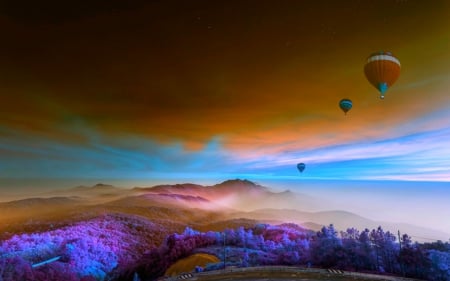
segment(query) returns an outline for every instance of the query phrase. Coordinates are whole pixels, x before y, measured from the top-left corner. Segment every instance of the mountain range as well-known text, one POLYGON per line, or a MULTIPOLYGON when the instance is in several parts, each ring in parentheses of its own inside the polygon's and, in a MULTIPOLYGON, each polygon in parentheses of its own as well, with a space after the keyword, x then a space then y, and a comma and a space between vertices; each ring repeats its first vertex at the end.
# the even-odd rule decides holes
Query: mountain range
MULTIPOLYGON (((234 179, 210 186, 205 186, 189 183, 169 185, 158 185, 150 187, 135 187, 131 189, 126 189, 100 183, 93 186, 79 186, 72 188, 44 194, 42 198, 32 198, 0 203, 0 213, 5 214, 10 214, 9 224, 13 218, 20 222, 20 217, 32 213, 36 216, 59 212, 59 216, 65 212, 71 216, 75 213, 90 212, 120 212, 143 215, 150 219, 156 219, 161 218, 187 224, 200 224, 203 220, 209 224, 240 219, 258 222, 275 223, 293 222, 313 230, 318 230, 325 225, 333 224, 337 230, 344 231, 348 228, 354 227, 362 231, 366 228, 370 230, 379 226, 394 233, 398 231, 412 236, 413 240, 422 241, 421 237, 434 237, 445 241, 450 237, 449 233, 400 222, 396 223, 383 221, 377 221, 343 210, 331 210, 315 212, 308 211, 322 201, 317 198, 287 190, 282 192, 273 192, 268 188, 247 180, 234 179)), ((5 216, 0 216, 0 220, 6 220, 5 216)))

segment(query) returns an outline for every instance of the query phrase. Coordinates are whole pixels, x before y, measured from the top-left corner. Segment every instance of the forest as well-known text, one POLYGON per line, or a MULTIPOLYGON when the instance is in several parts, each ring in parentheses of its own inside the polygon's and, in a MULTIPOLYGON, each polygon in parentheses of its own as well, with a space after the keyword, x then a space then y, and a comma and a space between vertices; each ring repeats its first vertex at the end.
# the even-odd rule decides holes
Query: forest
POLYGON ((381 228, 360 230, 351 227, 345 231, 337 231, 332 224, 316 232, 291 224, 272 225, 268 224, 257 224, 252 227, 201 232, 188 227, 181 233, 170 233, 162 237, 156 234, 168 233, 157 224, 141 225, 131 217, 120 217, 108 216, 76 224, 59 229, 39 233, 17 234, 3 241, 0 246, 0 281, 23 280, 58 280, 81 281, 132 280, 137 273, 141 280, 154 280, 164 275, 169 266, 181 259, 196 253, 207 253, 216 255, 221 262, 203 267, 196 266, 195 271, 217 270, 227 266, 245 267, 271 265, 286 265, 307 267, 339 269, 349 271, 384 274, 430 280, 450 280, 450 246, 448 242, 438 241, 426 243, 413 242, 408 234, 397 235, 381 228), (57 256, 57 260, 48 264, 40 265, 44 261, 57 256))
POLYGON ((196 267, 197 271, 221 269, 225 266, 235 266, 242 267, 268 265, 288 265, 339 269, 349 271, 373 273, 392 275, 429 280, 450 280, 450 246, 448 242, 414 243, 407 234, 403 234, 399 241, 394 234, 379 227, 377 229, 360 231, 354 228, 338 232, 332 224, 316 232, 304 229, 294 224, 271 225, 265 224, 260 224, 251 229, 228 229, 223 232, 199 232, 187 227, 183 234, 175 234, 169 235, 162 246, 145 254, 125 277, 130 280, 132 272, 138 272, 139 276, 150 279, 163 275, 166 269, 174 262, 195 252, 219 253, 222 262, 208 265, 204 268, 196 267), (159 259, 162 255, 166 259, 159 259), (224 256, 229 256, 227 261, 224 256))

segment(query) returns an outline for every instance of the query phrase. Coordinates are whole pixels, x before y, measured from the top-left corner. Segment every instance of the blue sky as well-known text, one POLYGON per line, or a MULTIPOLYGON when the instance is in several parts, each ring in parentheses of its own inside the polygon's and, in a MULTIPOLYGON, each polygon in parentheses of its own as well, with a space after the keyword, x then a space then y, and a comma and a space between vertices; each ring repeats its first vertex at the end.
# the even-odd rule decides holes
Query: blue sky
POLYGON ((289 188, 312 193, 322 189, 337 197, 336 206, 350 198, 356 203, 346 207, 371 216, 376 215, 375 208, 368 207, 373 194, 380 194, 377 203, 392 202, 397 195, 384 188, 386 182, 394 182, 395 190, 418 191, 404 203, 403 211, 409 212, 421 197, 428 199, 414 215, 423 224, 441 208, 434 225, 449 216, 443 200, 449 201, 450 177, 450 96, 449 0, 432 1, 404 1, 302 1, 264 2, 254 6, 251 1, 234 2, 221 6, 214 1, 178 2, 179 10, 164 1, 147 3, 127 9, 89 6, 74 12, 50 10, 41 14, 23 7, 0 12, 1 53, 0 77, 0 196, 16 192, 105 182, 127 187, 182 182, 213 184, 229 179, 247 179, 279 189, 289 188), (379 93, 366 79, 363 69, 369 54, 381 51, 391 51, 401 63, 400 78, 388 89, 385 100, 379 99, 379 93), (334 187, 347 182, 362 181, 368 193, 334 187), (337 104, 343 98, 352 99, 353 107, 345 116, 337 104), (300 174, 295 167, 300 161, 306 164, 306 170, 300 174), (311 188, 312 182, 323 183, 323 189, 311 188), (439 188, 431 188, 429 182, 440 183, 439 188))
POLYGON ((225 148, 226 140, 222 137, 214 138, 198 150, 190 150, 183 146, 183 142, 161 143, 144 138, 126 137, 113 139, 103 138, 96 132, 89 130, 84 130, 86 142, 78 144, 60 142, 8 130, 2 130, 3 135, 0 146, 5 156, 0 163, 0 176, 4 178, 47 178, 150 179, 184 180, 189 178, 198 180, 231 177, 259 179, 294 179, 299 177, 307 179, 379 180, 435 181, 450 181, 450 126, 445 122, 450 122, 450 110, 442 109, 403 125, 396 129, 389 129, 395 133, 384 138, 358 140, 345 143, 335 143, 307 149, 292 148, 290 144, 277 144, 270 146, 248 148, 244 151, 225 148), (307 165, 305 172, 301 174, 296 169, 297 162, 303 162, 307 165), (428 126, 432 124, 439 126, 428 126))

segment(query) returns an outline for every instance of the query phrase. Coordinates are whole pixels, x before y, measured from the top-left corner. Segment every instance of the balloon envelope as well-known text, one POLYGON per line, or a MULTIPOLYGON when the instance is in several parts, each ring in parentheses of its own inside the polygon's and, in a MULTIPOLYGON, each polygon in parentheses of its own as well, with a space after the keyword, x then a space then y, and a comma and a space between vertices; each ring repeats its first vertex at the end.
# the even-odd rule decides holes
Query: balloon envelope
POLYGON ((345 114, 352 108, 352 101, 349 99, 342 99, 339 103, 339 105, 341 109, 342 110, 343 110, 345 114))
POLYGON ((301 172, 303 172, 305 169, 305 164, 303 163, 298 163, 297 165, 297 169, 301 172))
POLYGON ((380 93, 380 97, 383 98, 388 88, 392 86, 398 78, 400 74, 401 65, 399 60, 389 52, 377 52, 369 56, 364 67, 365 76, 372 85, 377 88, 380 93))

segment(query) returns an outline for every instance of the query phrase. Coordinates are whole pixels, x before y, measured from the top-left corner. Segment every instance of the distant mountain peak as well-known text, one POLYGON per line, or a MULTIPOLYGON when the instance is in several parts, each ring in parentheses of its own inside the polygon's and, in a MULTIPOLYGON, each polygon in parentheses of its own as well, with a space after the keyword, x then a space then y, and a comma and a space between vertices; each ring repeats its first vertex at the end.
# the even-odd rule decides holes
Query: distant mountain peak
POLYGON ((184 183, 182 184, 176 184, 172 185, 172 187, 180 189, 192 188, 196 188, 203 187, 203 186, 197 184, 189 183, 184 183))
POLYGON ((246 189, 259 190, 268 191, 268 188, 265 187, 255 183, 246 179, 230 179, 232 180, 227 180, 219 184, 214 185, 214 187, 219 188, 233 188, 246 189))
POLYGON ((257 185, 253 182, 246 179, 229 179, 231 180, 227 180, 219 184, 240 184, 251 185, 255 186, 257 185))
POLYGON ((291 190, 287 189, 283 191, 278 194, 286 194, 291 195, 289 194, 294 194, 291 190))
POLYGON ((100 183, 98 183, 92 186, 85 186, 83 185, 72 188, 72 190, 79 191, 99 191, 116 189, 116 187, 112 185, 100 183))
POLYGON ((132 188, 133 191, 142 192, 150 191, 151 192, 159 192, 163 191, 172 192, 187 192, 198 189, 204 188, 204 186, 196 184, 190 183, 184 183, 182 184, 169 184, 157 185, 150 187, 136 187, 132 188))
POLYGON ((100 183, 98 183, 94 185, 93 188, 110 188, 114 186, 112 185, 100 183))

